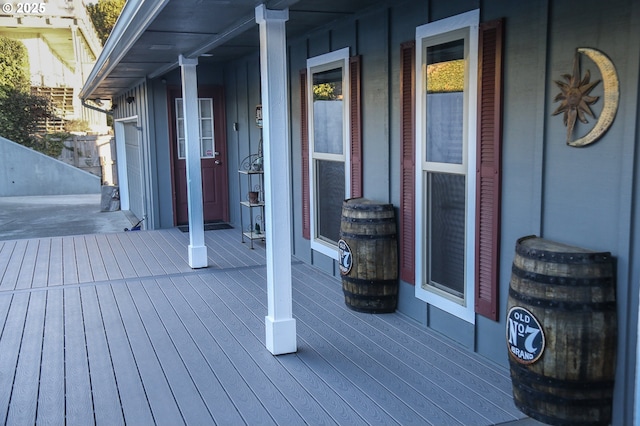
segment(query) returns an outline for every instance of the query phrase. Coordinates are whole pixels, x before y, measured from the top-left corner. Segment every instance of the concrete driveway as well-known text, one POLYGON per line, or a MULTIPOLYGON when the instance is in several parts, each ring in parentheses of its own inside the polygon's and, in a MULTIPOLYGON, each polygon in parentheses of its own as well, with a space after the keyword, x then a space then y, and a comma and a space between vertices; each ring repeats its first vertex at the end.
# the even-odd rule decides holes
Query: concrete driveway
POLYGON ((101 194, 81 194, 79 195, 31 196, 17 197, 0 197, 0 240, 9 240, 61 236, 103 233, 123 232, 125 228, 132 228, 132 222, 124 211, 101 212, 101 194))

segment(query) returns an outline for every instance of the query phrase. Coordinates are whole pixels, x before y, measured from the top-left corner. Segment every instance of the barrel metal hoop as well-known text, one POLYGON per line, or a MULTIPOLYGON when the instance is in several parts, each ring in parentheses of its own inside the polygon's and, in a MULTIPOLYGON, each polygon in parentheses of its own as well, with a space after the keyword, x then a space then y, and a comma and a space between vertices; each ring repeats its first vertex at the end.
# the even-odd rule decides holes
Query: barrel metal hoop
POLYGON ((572 264, 591 264, 612 263, 612 257, 610 252, 561 252, 538 249, 528 247, 520 243, 526 240, 535 237, 531 236, 519 239, 516 245, 516 253, 526 258, 557 263, 572 264))
POLYGON ((560 419, 556 416, 552 416, 542 413, 516 401, 515 400, 516 405, 523 413, 532 418, 547 424, 551 425, 574 426, 608 426, 609 421, 596 420, 590 421, 582 419, 578 420, 564 419, 560 419))
POLYGON ((526 295, 516 291, 512 288, 509 288, 509 296, 528 305, 540 308, 549 309, 554 309, 562 311, 578 311, 591 312, 616 311, 616 301, 600 302, 580 302, 560 301, 538 298, 526 295))
POLYGON ((581 287, 594 287, 607 286, 613 284, 613 277, 587 278, 565 277, 554 275, 539 274, 534 272, 526 271, 513 264, 512 267, 512 273, 518 277, 524 279, 537 283, 581 287))
POLYGON ((607 425, 609 422, 604 422, 600 420, 588 421, 582 420, 584 419, 578 420, 560 419, 557 417, 548 415, 525 405, 517 402, 519 401, 515 401, 518 408, 525 414, 535 419, 547 424, 556 424, 566 426, 600 426, 607 425))
POLYGON ((374 286, 397 285, 397 279, 377 279, 373 280, 369 279, 355 278, 345 275, 342 275, 342 280, 355 284, 360 285, 374 286))
POLYGON ((612 397, 580 398, 565 397, 551 393, 535 389, 522 383, 516 383, 515 386, 521 391, 527 394, 531 399, 542 402, 546 402, 571 407, 583 407, 604 406, 612 404, 612 397))
POLYGON ((389 300, 391 301, 397 298, 397 294, 380 295, 382 294, 376 295, 364 295, 356 293, 353 293, 343 289, 344 296, 351 297, 357 300, 389 300))
POLYGON ((396 234, 379 234, 375 235, 363 234, 352 233, 340 231, 341 238, 347 238, 361 240, 376 240, 381 239, 396 240, 396 234))
POLYGON ((614 380, 588 381, 575 381, 558 379, 533 372, 527 367, 510 360, 509 362, 512 370, 517 370, 518 378, 525 380, 527 383, 567 390, 603 390, 605 391, 613 389, 614 384, 614 380))
POLYGON ((351 210, 379 212, 384 211, 394 211, 393 204, 375 203, 361 203, 353 202, 354 199, 350 199, 343 203, 343 209, 351 210))
POLYGON ((341 221, 349 223, 368 224, 384 224, 388 223, 391 224, 395 224, 395 220, 392 216, 388 217, 368 218, 360 218, 348 217, 343 215, 341 218, 341 221))

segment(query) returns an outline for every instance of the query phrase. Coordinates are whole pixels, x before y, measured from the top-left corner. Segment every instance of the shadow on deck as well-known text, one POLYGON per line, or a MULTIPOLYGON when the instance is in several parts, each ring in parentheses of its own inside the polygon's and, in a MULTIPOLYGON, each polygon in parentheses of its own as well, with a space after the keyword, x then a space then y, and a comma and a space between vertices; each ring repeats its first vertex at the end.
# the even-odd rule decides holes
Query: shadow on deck
POLYGON ((174 229, 8 241, 0 241, 0 424, 66 423, 73 424, 296 424, 378 424, 489 425, 509 422, 526 417, 513 406, 508 371, 487 361, 399 314, 372 315, 353 312, 344 305, 340 281, 300 262, 293 260, 293 314, 297 321, 298 353, 274 357, 264 347, 264 318, 267 313, 265 251, 259 244, 253 251, 241 244, 239 230, 206 231, 209 259, 208 269, 191 270, 186 263, 188 235, 174 229))

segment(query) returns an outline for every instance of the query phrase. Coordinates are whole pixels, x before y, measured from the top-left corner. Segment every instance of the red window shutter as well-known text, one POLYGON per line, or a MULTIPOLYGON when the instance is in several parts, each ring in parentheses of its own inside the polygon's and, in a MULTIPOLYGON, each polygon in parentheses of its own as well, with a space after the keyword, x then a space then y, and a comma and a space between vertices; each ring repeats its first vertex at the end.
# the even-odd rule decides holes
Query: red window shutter
POLYGON ((362 147, 361 99, 360 70, 361 60, 361 56, 355 56, 350 58, 349 67, 350 85, 349 83, 350 97, 350 113, 351 135, 350 145, 351 147, 351 167, 350 171, 351 177, 351 198, 363 197, 363 188, 362 147))
POLYGON ((310 197, 309 174, 309 146, 308 123, 307 86, 307 74, 306 69, 300 70, 300 119, 301 157, 302 191, 302 234, 304 239, 310 239, 310 197))
POLYGON ((502 100, 502 63, 503 21, 499 20, 481 24, 479 30, 478 120, 477 138, 478 138, 476 189, 476 219, 475 306, 476 312, 493 320, 498 320, 499 270, 500 246, 501 178, 502 100))
POLYGON ((415 102, 415 41, 411 41, 401 44, 400 96, 401 136, 401 193, 399 222, 400 230, 400 278, 407 283, 415 284, 415 204, 414 200, 415 192, 415 102))

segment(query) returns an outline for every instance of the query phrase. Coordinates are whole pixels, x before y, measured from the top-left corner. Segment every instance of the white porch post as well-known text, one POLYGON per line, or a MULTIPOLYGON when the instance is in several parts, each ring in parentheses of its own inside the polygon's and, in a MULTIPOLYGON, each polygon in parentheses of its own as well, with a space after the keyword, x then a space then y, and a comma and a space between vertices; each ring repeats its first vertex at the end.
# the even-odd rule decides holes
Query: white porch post
POLYGON ((256 18, 260 32, 260 56, 263 123, 263 138, 265 190, 265 201, 268 308, 268 314, 265 319, 266 331, 266 347, 274 355, 297 352, 296 331, 296 322, 292 315, 291 240, 291 217, 288 118, 288 101, 285 23, 288 19, 288 10, 279 11, 269 10, 262 4, 255 8, 256 18))
POLYGON ((197 59, 186 58, 180 55, 179 60, 181 71, 183 106, 185 138, 186 166, 187 194, 189 229, 188 261, 191 268, 202 268, 208 266, 207 248, 204 243, 204 227, 202 183, 201 170, 200 136, 197 79, 196 67, 198 63, 197 59))

